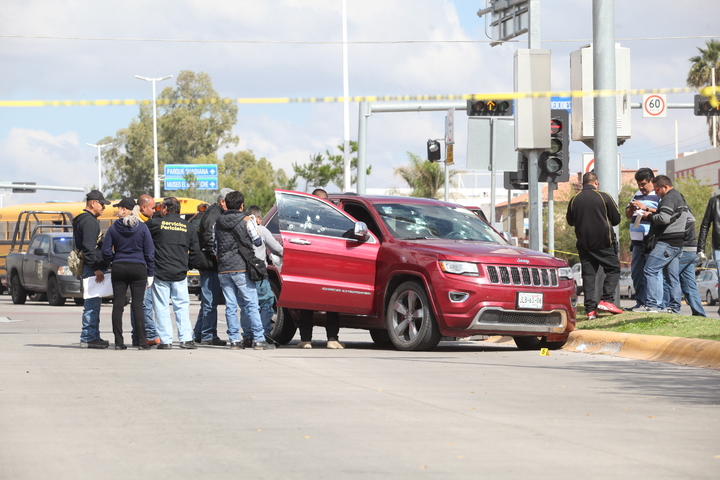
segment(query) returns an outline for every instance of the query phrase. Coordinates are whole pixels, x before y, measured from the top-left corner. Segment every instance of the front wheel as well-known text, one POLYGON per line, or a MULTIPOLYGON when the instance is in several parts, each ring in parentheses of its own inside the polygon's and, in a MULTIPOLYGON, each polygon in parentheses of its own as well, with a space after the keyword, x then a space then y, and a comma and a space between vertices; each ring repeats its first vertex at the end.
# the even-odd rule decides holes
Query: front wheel
POLYGON ((61 297, 58 281, 55 276, 51 276, 48 280, 47 289, 47 297, 49 305, 57 306, 61 306, 65 304, 67 298, 61 297))
POLYGON ((542 337, 532 336, 517 336, 513 338, 519 350, 530 350, 537 349, 541 348, 543 341, 542 337))
POLYGON ((27 292, 22 285, 20 281, 17 272, 11 276, 11 282, 10 286, 11 296, 13 304, 25 304, 27 299, 27 292))
POLYGON ((706 293, 706 302, 708 306, 712 306, 715 305, 715 302, 712 295, 712 292, 708 290, 706 293))
POLYGON ((441 334, 425 292, 421 285, 413 281, 402 283, 393 293, 388 306, 386 318, 386 328, 392 343, 398 350, 413 351, 431 350, 438 344, 441 338, 441 334))

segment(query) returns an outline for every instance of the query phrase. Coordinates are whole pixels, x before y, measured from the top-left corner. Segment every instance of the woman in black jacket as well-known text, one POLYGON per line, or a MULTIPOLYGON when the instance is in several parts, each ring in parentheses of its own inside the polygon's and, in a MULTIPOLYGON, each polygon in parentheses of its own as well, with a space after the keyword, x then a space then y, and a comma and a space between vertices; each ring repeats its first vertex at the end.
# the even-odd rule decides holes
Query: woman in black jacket
MULTIPOLYGON (((112 314, 112 323, 116 350, 125 350, 122 324, 127 288, 130 287, 132 299, 131 307, 137 320, 144 318, 143 305, 145 291, 152 283, 154 277, 155 259, 155 250, 153 240, 148 228, 139 218, 139 208, 133 198, 125 197, 117 204, 119 220, 115 221, 107 231, 102 248, 103 257, 108 263, 112 262, 112 270, 111 277, 114 296, 112 314)), ((146 334, 143 322, 136 322, 139 350, 151 349, 146 343, 146 334)))

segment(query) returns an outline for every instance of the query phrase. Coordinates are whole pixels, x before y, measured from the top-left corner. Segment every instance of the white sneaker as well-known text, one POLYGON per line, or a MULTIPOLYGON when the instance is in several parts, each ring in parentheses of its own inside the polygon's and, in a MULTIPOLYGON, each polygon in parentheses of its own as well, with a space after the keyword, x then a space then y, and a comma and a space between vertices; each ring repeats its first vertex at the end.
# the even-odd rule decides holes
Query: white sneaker
POLYGON ((327 348, 332 349, 344 349, 345 345, 336 340, 332 340, 327 342, 327 348))
POLYGON ((302 341, 297 344, 298 349, 299 348, 306 349, 311 349, 312 347, 312 345, 310 341, 302 341))

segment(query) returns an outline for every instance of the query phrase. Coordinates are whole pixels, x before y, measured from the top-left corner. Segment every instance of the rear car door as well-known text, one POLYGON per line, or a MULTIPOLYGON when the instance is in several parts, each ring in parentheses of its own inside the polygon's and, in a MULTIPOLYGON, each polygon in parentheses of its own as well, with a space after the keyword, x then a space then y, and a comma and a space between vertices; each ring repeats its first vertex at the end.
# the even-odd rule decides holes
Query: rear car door
POLYGON ((375 290, 376 262, 380 243, 370 232, 366 238, 361 239, 354 237, 355 220, 329 202, 309 194, 276 190, 277 217, 284 250, 282 264, 282 286, 279 303, 282 307, 367 315, 371 313, 375 290))

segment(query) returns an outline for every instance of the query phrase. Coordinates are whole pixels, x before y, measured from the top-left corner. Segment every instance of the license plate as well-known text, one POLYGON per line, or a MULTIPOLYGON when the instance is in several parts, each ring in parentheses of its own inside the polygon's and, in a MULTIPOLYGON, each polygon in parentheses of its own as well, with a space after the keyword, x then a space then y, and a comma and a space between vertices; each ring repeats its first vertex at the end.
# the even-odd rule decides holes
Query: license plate
POLYGON ((543 307, 543 293, 517 292, 517 308, 524 309, 532 309, 541 310, 543 307))

